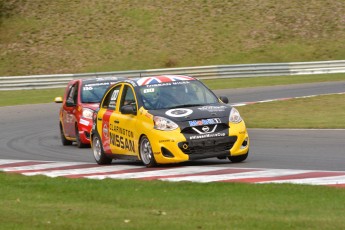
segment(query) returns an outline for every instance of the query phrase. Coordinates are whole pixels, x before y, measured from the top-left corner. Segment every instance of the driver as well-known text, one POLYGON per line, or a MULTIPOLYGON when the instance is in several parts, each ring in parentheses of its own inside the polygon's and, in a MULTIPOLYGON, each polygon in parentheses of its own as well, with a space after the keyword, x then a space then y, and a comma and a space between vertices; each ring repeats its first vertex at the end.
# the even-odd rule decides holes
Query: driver
POLYGON ((160 96, 161 92, 160 91, 160 87, 157 87, 153 88, 145 88, 141 89, 141 92, 144 104, 147 109, 159 109, 160 107, 160 96))

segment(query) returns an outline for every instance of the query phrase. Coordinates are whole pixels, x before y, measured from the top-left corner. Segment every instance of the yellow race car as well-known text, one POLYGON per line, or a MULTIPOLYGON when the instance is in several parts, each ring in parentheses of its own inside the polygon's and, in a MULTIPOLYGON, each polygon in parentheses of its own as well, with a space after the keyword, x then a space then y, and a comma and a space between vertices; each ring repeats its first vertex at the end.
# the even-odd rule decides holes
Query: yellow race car
POLYGON ((247 158, 249 151, 249 139, 245 124, 237 110, 229 105, 226 97, 218 97, 200 81, 192 77, 179 75, 165 75, 161 76, 122 80, 108 88, 103 97, 98 111, 94 115, 94 120, 91 135, 92 151, 97 164, 110 164, 113 159, 128 159, 141 160, 145 166, 152 167, 158 164, 177 163, 192 160, 216 157, 220 159, 228 159, 233 162, 241 162, 247 158))

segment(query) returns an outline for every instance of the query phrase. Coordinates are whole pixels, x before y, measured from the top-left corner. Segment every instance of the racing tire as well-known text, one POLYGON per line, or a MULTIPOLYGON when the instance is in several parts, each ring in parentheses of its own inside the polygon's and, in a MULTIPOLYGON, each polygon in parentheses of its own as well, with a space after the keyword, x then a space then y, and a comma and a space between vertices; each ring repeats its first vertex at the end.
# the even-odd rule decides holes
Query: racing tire
POLYGON ((111 164, 112 160, 112 158, 109 158, 105 153, 103 149, 103 146, 100 138, 98 134, 95 134, 93 137, 92 151, 94 156, 95 161, 100 165, 106 165, 111 164))
POLYGON ((248 158, 249 150, 246 154, 235 156, 229 156, 228 158, 231 162, 236 163, 242 162, 242 161, 246 160, 247 156, 248 158))
POLYGON ((76 136, 76 143, 78 148, 85 148, 90 146, 87 144, 82 143, 80 138, 79 131, 77 126, 77 124, 75 128, 76 136))
POLYGON ((59 126, 60 128, 60 134, 62 145, 65 146, 72 145, 72 141, 71 141, 67 139, 66 138, 64 134, 63 129, 61 124, 61 122, 59 126))
POLYGON ((152 167, 156 166, 156 162, 154 158, 154 156, 149 139, 145 136, 143 136, 140 140, 139 148, 139 152, 141 160, 146 167, 152 167))

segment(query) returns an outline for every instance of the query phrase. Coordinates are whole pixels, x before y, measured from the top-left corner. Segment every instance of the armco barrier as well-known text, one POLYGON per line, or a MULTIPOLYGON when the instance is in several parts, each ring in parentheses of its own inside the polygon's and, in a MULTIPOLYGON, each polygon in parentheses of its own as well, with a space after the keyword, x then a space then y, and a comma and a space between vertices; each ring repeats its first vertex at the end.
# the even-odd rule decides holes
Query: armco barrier
POLYGON ((154 69, 130 71, 104 72, 93 73, 73 74, 38 75, 28 76, 18 76, 0 77, 0 90, 40 89, 65 87, 68 81, 79 78, 102 77, 139 77, 159 75, 164 74, 187 75, 203 79, 233 78, 248 77, 279 76, 310 74, 343 73, 345 73, 345 60, 338 60, 336 61, 301 62, 281 63, 255 64, 225 65, 178 68, 154 69))

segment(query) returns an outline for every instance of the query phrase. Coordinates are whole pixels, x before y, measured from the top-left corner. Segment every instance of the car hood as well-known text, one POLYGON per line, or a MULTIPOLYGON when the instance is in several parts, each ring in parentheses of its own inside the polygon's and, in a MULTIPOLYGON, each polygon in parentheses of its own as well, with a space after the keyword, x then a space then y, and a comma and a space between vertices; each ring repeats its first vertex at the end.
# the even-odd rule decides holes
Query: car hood
POLYGON ((230 105, 224 104, 211 104, 213 105, 208 105, 188 107, 180 108, 156 110, 150 110, 149 112, 154 115, 168 118, 173 121, 178 122, 183 122, 187 121, 204 119, 215 118, 224 118, 228 119, 230 112, 232 108, 230 105))
POLYGON ((96 108, 99 108, 99 104, 101 103, 83 103, 83 107, 86 108, 88 108, 94 110, 94 111, 98 109, 96 108))

